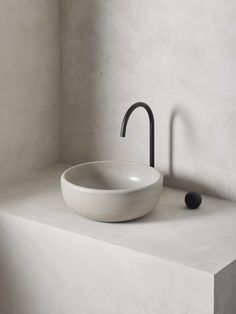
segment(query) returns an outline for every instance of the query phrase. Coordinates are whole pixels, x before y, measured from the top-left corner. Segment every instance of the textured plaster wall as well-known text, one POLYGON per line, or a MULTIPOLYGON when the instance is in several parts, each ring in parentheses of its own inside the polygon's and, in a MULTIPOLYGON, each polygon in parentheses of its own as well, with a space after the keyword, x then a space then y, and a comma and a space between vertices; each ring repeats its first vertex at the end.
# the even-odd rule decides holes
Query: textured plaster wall
POLYGON ((156 164, 166 175, 165 182, 170 185, 195 190, 236 200, 236 148, 235 144, 236 126, 236 1, 208 0, 203 1, 175 0, 171 1, 141 0, 100 1, 90 0, 63 0, 63 32, 62 36, 63 60, 63 131, 62 146, 63 160, 74 163, 100 159, 128 159, 148 163, 148 120, 141 108, 131 116, 126 139, 119 139, 119 130, 124 111, 135 101, 146 101, 152 108, 156 117, 156 164))
POLYGON ((29 171, 46 166, 59 160, 60 126, 59 100, 60 92, 60 0, 0 0, 0 6, 0 168, 1 172, 0 179, 0 184, 14 177, 29 171))
POLYGON ((140 109, 131 116, 126 139, 119 138, 119 131, 124 112, 133 102, 142 101, 150 104, 156 117, 156 164, 166 176, 165 184, 199 191, 236 200, 236 149, 234 142, 236 131, 236 20, 236 5, 234 1, 180 1, 132 0, 126 1, 62 0, 62 30, 60 23, 60 0, 0 0, 0 7, 0 143, 0 183, 29 171, 49 165, 60 159, 60 142, 62 161, 75 163, 99 159, 128 159, 148 163, 148 120, 144 111, 140 109), (63 87, 62 100, 60 96, 60 84, 62 78, 63 87), (60 59, 62 51, 62 74, 60 59), (62 131, 60 120, 62 115, 62 131))

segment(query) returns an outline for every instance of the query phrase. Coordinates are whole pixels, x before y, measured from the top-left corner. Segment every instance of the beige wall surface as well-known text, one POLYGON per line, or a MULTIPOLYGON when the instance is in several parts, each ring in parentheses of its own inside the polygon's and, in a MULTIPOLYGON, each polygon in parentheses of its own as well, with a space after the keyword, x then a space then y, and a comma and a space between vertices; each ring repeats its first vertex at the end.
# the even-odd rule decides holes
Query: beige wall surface
POLYGON ((56 162, 59 157, 60 129, 59 108, 60 82, 60 0, 0 0, 0 7, 0 172, 0 184, 14 177, 34 169, 40 168, 56 162))
POLYGON ((134 113, 129 122, 126 139, 120 139, 119 134, 120 124, 126 109, 135 101, 146 101, 153 109, 156 119, 156 164, 166 176, 165 184, 190 190, 195 189, 206 193, 236 200, 236 147, 235 143, 236 125, 236 2, 232 0, 225 1, 219 0, 192 1, 186 0, 161 1, 151 0, 143 1, 139 0, 101 1, 63 0, 62 44, 63 54, 63 102, 62 106, 63 124, 62 152, 64 161, 74 163, 100 159, 128 159, 148 163, 148 120, 145 112, 141 108, 134 113))
POLYGON ((0 183, 29 171, 47 166, 59 160, 61 143, 62 161, 74 163, 100 159, 126 159, 148 163, 148 119, 143 109, 139 109, 131 116, 125 140, 119 137, 120 124, 126 109, 137 100, 147 102, 153 109, 156 119, 156 164, 166 176, 165 183, 177 187, 198 190, 206 193, 236 200, 236 149, 234 142, 236 131, 236 24, 235 20, 236 4, 234 0, 222 1, 153 1, 130 0, 126 1, 62 0, 62 29, 61 29, 60 0, 0 0, 0 166, 1 172, 0 183), (61 79, 63 84, 62 103, 60 96, 61 79))

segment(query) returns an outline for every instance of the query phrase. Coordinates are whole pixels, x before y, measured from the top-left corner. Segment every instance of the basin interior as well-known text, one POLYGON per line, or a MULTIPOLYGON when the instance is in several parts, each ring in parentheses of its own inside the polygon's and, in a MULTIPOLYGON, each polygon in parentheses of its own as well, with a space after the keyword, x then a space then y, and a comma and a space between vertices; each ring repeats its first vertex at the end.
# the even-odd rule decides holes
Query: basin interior
POLYGON ((78 186, 86 188, 104 190, 123 190, 141 188, 154 183, 160 179, 160 173, 156 170, 148 166, 132 162, 101 161, 96 162, 90 162, 85 164, 81 164, 73 167, 68 170, 65 174, 65 179, 71 183, 78 186))

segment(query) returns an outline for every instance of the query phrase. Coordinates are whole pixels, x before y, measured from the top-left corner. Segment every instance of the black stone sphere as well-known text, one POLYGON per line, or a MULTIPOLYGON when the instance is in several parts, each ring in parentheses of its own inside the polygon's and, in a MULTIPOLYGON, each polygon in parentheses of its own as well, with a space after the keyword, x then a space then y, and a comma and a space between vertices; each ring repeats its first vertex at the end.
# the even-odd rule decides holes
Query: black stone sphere
POLYGON ((196 209, 201 205, 202 201, 202 197, 199 193, 193 192, 188 192, 185 196, 185 203, 187 207, 187 208, 192 209, 196 209))

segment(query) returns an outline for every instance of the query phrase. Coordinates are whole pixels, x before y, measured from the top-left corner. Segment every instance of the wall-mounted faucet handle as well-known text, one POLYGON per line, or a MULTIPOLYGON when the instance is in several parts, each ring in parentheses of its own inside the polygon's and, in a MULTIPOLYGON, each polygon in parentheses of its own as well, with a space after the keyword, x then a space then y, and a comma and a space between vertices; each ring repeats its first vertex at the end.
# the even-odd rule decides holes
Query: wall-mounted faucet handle
POLYGON ((147 111, 149 118, 149 122, 150 122, 149 127, 149 131, 150 151, 150 166, 153 167, 155 166, 155 125, 154 116, 152 111, 150 107, 145 103, 141 102, 137 102, 130 107, 125 114, 125 115, 122 122, 120 134, 121 137, 125 137, 126 135, 127 124, 130 116, 135 109, 139 107, 143 107, 147 111))

